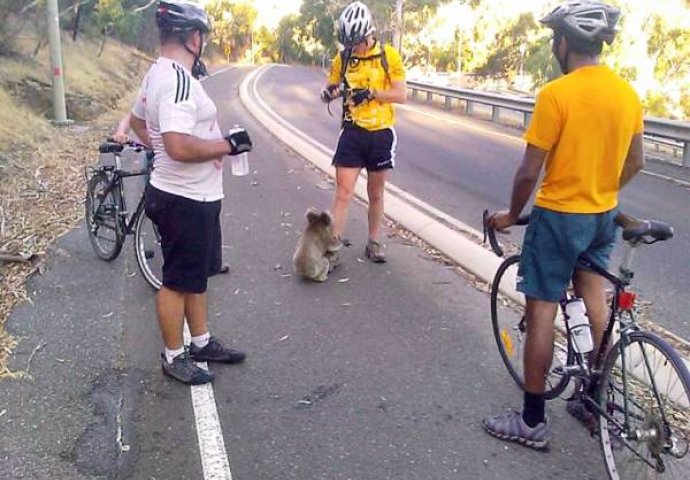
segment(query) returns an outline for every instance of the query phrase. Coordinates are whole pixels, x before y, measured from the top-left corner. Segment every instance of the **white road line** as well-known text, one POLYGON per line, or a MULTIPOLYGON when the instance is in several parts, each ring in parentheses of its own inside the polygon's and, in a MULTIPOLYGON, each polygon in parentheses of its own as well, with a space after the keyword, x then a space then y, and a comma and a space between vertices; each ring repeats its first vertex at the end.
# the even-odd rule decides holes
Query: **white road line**
MULTIPOLYGON (((207 384, 191 386, 191 393, 197 433, 204 480, 232 480, 232 476, 223 437, 221 425, 216 405, 213 387, 211 383, 207 384)), ((192 338, 185 319, 184 328, 184 343, 189 344, 192 338)), ((200 367, 208 370, 207 362, 197 362, 200 367)))

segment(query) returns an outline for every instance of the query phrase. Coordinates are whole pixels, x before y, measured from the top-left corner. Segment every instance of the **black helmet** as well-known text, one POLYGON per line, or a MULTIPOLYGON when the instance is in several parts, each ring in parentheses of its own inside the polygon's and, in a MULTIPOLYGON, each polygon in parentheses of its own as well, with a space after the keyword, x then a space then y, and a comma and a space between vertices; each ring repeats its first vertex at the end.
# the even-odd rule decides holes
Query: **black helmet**
POLYGON ((572 35, 583 40, 593 42, 605 42, 610 45, 616 37, 616 25, 620 17, 621 13, 619 8, 598 1, 588 0, 572 0, 557 7, 550 13, 539 21, 555 31, 572 35))
POLYGON ((189 0, 161 0, 156 13, 156 22, 159 29, 168 31, 179 32, 198 30, 202 33, 207 33, 211 30, 208 16, 205 11, 197 2, 189 0))

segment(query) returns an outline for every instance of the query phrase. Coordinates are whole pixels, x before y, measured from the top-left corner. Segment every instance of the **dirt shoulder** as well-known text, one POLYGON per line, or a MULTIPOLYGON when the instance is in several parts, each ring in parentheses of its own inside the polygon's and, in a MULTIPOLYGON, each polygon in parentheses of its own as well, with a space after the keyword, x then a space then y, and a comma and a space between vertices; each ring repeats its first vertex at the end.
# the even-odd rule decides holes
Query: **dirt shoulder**
POLYGON ((150 61, 131 48, 114 42, 107 45, 98 57, 99 44, 81 40, 74 42, 63 38, 63 51, 68 117, 75 122, 66 127, 54 127, 49 119, 52 115, 52 94, 47 47, 34 56, 30 50, 18 43, 12 56, 0 58, 0 102, 4 105, 0 112, 0 378, 22 374, 8 370, 6 360, 18 340, 5 333, 4 325, 12 309, 21 301, 31 301, 24 285, 30 275, 41 273, 48 248, 58 238, 75 226, 83 217, 84 167, 96 162, 98 144, 111 132, 119 116, 128 109, 129 102, 150 61))

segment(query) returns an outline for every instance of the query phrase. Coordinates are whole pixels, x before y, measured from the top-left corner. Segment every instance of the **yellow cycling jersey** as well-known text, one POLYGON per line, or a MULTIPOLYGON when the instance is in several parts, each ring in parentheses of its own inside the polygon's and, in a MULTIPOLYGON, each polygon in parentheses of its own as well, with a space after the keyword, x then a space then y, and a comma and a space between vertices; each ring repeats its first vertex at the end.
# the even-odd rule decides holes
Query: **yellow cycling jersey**
POLYGON ((581 67, 569 74, 547 84, 538 95, 532 121, 524 137, 528 143, 549 152, 545 165, 545 173, 535 200, 535 205, 558 212, 592 214, 605 212, 616 207, 618 203, 619 181, 633 135, 643 132, 643 109, 639 97, 629 83, 604 65, 581 67))
MULTIPOLYGON (((405 72, 401 56, 395 48, 389 45, 384 45, 386 59, 388 66, 388 75, 386 75, 381 58, 381 45, 377 42, 364 56, 352 55, 345 73, 345 80, 349 89, 374 89, 378 91, 389 89, 392 82, 405 81, 405 72)), ((346 105, 345 110, 344 120, 355 124, 367 130, 373 131, 392 127, 395 122, 395 113, 393 104, 378 101, 374 99, 358 106, 346 105)), ((339 53, 333 60, 328 82, 332 84, 340 84, 342 59, 339 53)))

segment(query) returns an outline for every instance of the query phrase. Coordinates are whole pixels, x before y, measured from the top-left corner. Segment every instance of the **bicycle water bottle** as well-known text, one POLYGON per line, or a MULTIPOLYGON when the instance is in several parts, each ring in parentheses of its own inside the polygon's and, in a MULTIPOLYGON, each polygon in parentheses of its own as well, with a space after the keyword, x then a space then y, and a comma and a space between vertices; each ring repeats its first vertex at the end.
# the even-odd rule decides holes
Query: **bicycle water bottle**
MULTIPOLYGON (((250 173, 249 169, 249 165, 248 152, 244 152, 237 155, 230 156, 231 162, 231 172, 233 176, 244 176, 250 173)), ((240 128, 237 124, 233 128, 240 128)))
POLYGON ((585 305, 582 298, 574 297, 565 304, 565 311, 571 336, 573 347, 576 352, 583 354, 590 353, 593 349, 593 344, 589 320, 586 311, 585 305))

